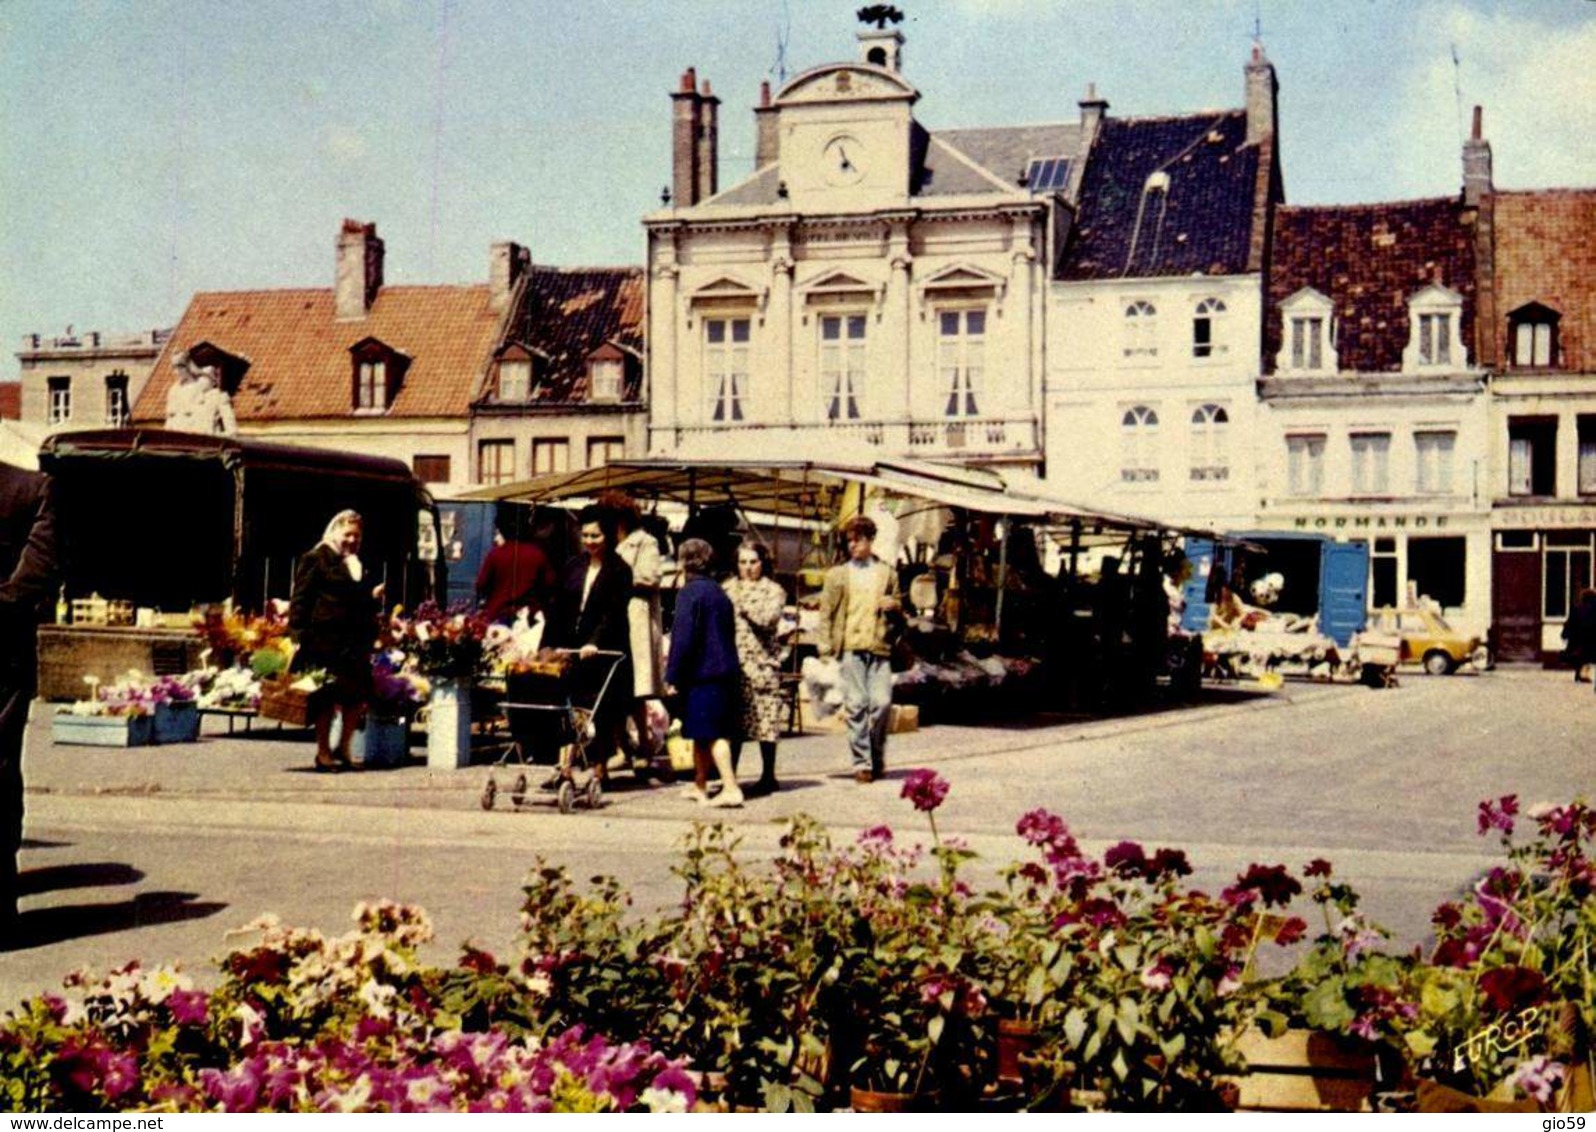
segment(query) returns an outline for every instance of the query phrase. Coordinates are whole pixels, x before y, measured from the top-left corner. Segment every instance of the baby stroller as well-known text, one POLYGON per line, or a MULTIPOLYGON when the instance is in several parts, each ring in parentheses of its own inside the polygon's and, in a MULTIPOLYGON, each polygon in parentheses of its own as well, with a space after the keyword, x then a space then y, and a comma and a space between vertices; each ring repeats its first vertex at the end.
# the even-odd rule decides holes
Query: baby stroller
POLYGON ((538 755, 556 750, 554 773, 538 786, 541 791, 552 792, 561 813, 571 813, 580 799, 589 809, 596 809, 602 801, 602 767, 590 764, 587 750, 597 735, 594 722, 625 653, 601 650, 584 663, 575 650, 545 650, 530 671, 509 676, 502 706, 512 741, 490 773, 480 798, 483 810, 492 810, 500 789, 494 771, 517 770, 507 792, 513 808, 528 802, 529 773, 536 773, 538 755))

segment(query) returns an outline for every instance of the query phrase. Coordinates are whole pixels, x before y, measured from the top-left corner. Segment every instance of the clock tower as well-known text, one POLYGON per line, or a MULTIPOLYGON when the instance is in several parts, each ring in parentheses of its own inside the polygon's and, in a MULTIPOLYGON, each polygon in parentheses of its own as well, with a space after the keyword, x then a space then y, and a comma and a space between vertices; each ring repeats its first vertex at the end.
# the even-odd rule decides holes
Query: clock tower
MULTIPOLYGON (((825 65, 802 73, 787 84, 774 98, 780 174, 795 208, 805 212, 855 211, 906 205, 911 186, 911 109, 919 95, 891 66, 870 62, 825 65)), ((896 32, 860 32, 861 45, 867 57, 897 61, 901 36, 896 32)))

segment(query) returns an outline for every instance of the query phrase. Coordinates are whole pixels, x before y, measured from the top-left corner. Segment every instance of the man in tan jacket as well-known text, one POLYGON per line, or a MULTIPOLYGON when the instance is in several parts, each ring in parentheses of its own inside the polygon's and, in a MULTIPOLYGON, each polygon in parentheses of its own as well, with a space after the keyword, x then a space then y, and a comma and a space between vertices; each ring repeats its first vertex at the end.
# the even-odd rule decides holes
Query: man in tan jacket
POLYGON ((835 655, 840 661, 840 680, 855 781, 865 785, 884 775, 884 755, 892 693, 889 632, 890 619, 900 610, 896 570, 873 555, 876 524, 865 516, 855 516, 843 528, 849 552, 849 560, 830 569, 825 576, 820 605, 822 655, 835 655))

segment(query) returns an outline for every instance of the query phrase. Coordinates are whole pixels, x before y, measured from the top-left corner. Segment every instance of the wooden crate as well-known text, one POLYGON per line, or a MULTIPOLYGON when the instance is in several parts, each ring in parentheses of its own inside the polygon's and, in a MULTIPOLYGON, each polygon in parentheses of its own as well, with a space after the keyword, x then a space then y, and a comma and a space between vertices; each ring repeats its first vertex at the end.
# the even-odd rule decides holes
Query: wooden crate
POLYGON ((1317 1031, 1291 1029, 1276 1038, 1251 1028, 1238 1040, 1237 1051, 1247 1060, 1248 1072, 1234 1081, 1239 1090, 1237 1110, 1297 1112, 1372 1112, 1372 1098, 1378 1084, 1377 1059, 1372 1045, 1344 1041, 1317 1031))

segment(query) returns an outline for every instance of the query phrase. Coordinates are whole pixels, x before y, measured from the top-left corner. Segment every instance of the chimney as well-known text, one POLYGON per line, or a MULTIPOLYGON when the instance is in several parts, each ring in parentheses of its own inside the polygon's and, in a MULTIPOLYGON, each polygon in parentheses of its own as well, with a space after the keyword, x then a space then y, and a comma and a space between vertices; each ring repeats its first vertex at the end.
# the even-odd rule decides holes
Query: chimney
POLYGON ((775 163, 779 157, 778 111, 771 103, 770 83, 766 80, 761 82, 759 105, 755 108, 756 126, 755 158, 754 163, 756 170, 775 163))
POLYGON ((706 199, 715 195, 718 190, 718 107, 721 101, 712 94, 709 80, 705 79, 702 84, 699 102, 700 122, 700 134, 697 151, 698 171, 697 178, 698 200, 706 199))
POLYGON ((519 281, 530 268, 530 254, 528 249, 513 242, 499 242, 491 245, 489 278, 490 290, 490 309, 497 312, 504 312, 519 281))
POLYGON ((1066 193, 1067 199, 1073 203, 1079 202, 1081 187, 1095 141, 1102 131, 1103 120, 1106 116, 1109 104, 1106 100, 1099 97, 1095 83, 1089 83, 1085 98, 1078 102, 1080 113, 1080 127, 1077 151, 1072 161, 1066 193))
POLYGON ((701 128, 701 98, 697 90, 696 71, 690 67, 683 73, 678 90, 671 95, 673 106, 673 150, 672 195, 676 207, 691 207, 699 201, 699 158, 698 153, 701 128))
POLYGON ((1463 149, 1463 199, 1466 207, 1478 207, 1485 196, 1493 191, 1492 154, 1490 144, 1482 136, 1483 111, 1481 106, 1476 105, 1473 109, 1472 135, 1465 141, 1463 149))
POLYGON ((1276 132, 1278 84, 1273 66, 1268 60, 1261 44, 1254 43, 1250 60, 1245 68, 1246 107, 1247 123, 1246 144, 1257 144, 1266 137, 1274 138, 1276 132))
POLYGON ((375 223, 367 224, 345 218, 337 242, 337 254, 334 289, 335 293, 335 318, 339 320, 355 320, 365 318, 383 283, 384 243, 377 235, 375 223))

